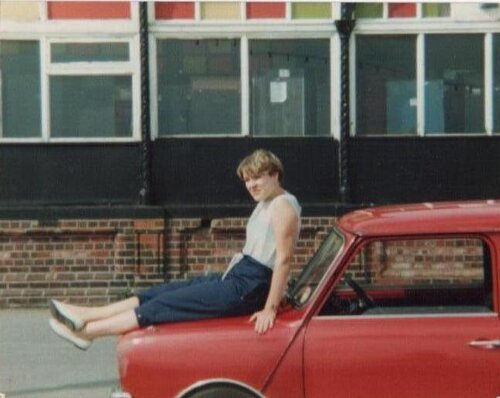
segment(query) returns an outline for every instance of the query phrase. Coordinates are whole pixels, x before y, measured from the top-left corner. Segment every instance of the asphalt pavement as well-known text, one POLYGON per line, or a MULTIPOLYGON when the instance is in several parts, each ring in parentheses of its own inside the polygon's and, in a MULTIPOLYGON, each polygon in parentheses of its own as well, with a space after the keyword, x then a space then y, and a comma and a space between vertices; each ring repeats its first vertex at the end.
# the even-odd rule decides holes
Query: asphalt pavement
POLYGON ((84 397, 99 398, 109 397, 112 391, 118 384, 118 377, 116 357, 116 338, 107 338, 95 341, 87 351, 81 351, 58 337, 51 331, 48 325, 49 310, 27 310, 0 310, 0 397, 4 394, 6 398, 80 398, 84 397))

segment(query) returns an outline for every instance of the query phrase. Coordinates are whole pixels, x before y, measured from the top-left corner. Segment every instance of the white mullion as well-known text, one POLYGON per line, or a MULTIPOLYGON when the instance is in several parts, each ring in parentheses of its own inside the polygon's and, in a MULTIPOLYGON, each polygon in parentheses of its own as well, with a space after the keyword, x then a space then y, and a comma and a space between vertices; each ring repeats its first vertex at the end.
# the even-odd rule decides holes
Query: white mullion
POLYGON ((150 58, 149 56, 150 78, 150 107, 151 129, 151 139, 155 139, 159 137, 158 108, 158 83, 157 56, 157 43, 156 38, 152 35, 150 35, 149 40, 149 50, 150 58))
POLYGON ((100 63, 97 65, 91 62, 60 64, 55 63, 49 64, 47 70, 50 75, 123 75, 127 74, 130 75, 134 73, 134 69, 130 62, 118 63, 112 63, 106 64, 100 63))
POLYGON ((417 108, 417 136, 425 136, 425 61, 425 35, 421 33, 417 35, 416 52, 416 78, 417 108))
POLYGON ((247 1, 248 0, 244 0, 240 1, 240 18, 242 21, 246 21, 247 17, 247 11, 246 13, 247 7, 246 5, 247 1))
POLYGON ((130 7, 130 20, 133 24, 134 22, 138 25, 136 26, 139 26, 139 22, 140 18, 139 14, 140 14, 139 10, 140 4, 139 2, 131 2, 129 3, 130 7))
POLYGON ((416 3, 416 19, 420 21, 421 20, 423 19, 423 3, 416 3))
POLYGON ((155 5, 155 1, 149 1, 151 2, 147 2, 148 12, 148 23, 153 23, 156 19, 155 5))
POLYGON ((494 75, 493 68, 494 64, 493 49, 493 33, 486 33, 485 35, 484 74, 485 74, 484 81, 484 90, 485 94, 484 99, 484 108, 485 128, 487 136, 493 134, 494 117, 493 113, 494 101, 494 75))
POLYGON ((194 6, 194 19, 195 23, 199 23, 201 20, 201 1, 195 1, 194 6))
POLYGON ((240 57, 241 63, 240 67, 241 73, 241 123, 242 135, 247 136, 250 134, 250 81, 249 72, 250 74, 249 65, 249 45, 248 38, 246 35, 242 35, 240 43, 240 57))
POLYGON ((40 19, 41 22, 45 22, 48 21, 48 2, 46 1, 42 1, 38 3, 40 19))
POLYGON ((50 92, 49 85, 50 87, 49 76, 50 52, 50 44, 46 37, 41 37, 40 42, 40 69, 41 85, 40 89, 41 107, 41 139, 46 142, 50 140, 50 92))
POLYGON ((292 6, 293 0, 290 0, 285 3, 286 6, 285 11, 285 21, 290 22, 292 19, 292 6))
POLYGON ((385 20, 389 18, 389 4, 386 2, 384 2, 383 5, 383 14, 382 18, 385 20))

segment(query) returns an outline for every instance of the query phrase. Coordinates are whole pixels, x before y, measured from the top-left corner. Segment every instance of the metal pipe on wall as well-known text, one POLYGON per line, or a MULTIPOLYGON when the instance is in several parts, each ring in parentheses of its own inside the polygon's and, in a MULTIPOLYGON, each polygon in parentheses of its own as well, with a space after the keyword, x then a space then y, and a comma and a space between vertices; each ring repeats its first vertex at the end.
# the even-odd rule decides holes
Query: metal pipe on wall
POLYGON ((340 117, 341 125, 341 132, 339 146, 339 181, 340 185, 339 190, 340 198, 343 203, 350 203, 351 199, 350 188, 349 168, 350 158, 349 144, 350 134, 350 84, 349 79, 350 57, 349 41, 352 32, 355 26, 355 22, 352 18, 355 4, 351 3, 342 3, 341 8, 341 19, 334 22, 340 37, 341 49, 341 113, 340 117))
POLYGON ((140 157, 140 179, 139 204, 143 205, 147 205, 151 204, 151 152, 150 103, 149 80, 149 66, 148 13, 148 5, 146 1, 140 1, 139 6, 140 40, 140 61, 141 83, 141 134, 140 157))

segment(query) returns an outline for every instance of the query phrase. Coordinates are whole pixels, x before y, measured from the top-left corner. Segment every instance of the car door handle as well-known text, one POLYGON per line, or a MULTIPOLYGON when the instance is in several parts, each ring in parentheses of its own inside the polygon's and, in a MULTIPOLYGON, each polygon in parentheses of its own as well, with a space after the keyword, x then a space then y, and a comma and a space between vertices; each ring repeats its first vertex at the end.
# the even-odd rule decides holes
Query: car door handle
POLYGON ((469 342, 469 346, 474 348, 489 349, 500 349, 500 340, 496 339, 498 340, 476 340, 469 342))

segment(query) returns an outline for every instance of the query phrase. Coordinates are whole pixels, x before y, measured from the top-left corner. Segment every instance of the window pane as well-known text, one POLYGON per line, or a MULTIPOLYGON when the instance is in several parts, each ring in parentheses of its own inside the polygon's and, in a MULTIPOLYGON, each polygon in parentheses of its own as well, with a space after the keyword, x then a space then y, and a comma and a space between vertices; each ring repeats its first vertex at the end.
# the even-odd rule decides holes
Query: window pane
POLYGON ((485 131, 484 118, 484 36, 477 34, 463 35, 427 35, 425 41, 426 48, 425 117, 425 133, 481 133, 485 131))
POLYGON ((19 0, 15 1, 8 1, 2 0, 0 3, 0 20, 22 21, 23 22, 33 21, 37 21, 41 19, 40 10, 43 6, 37 2, 20 2, 19 0))
POLYGON ((157 48, 158 90, 158 122, 160 135, 183 134, 241 134, 241 93, 240 70, 240 40, 159 40, 157 48))
POLYGON ((213 19, 217 20, 234 19, 240 19, 241 16, 240 5, 239 3, 221 2, 205 2, 201 4, 200 14, 202 19, 213 19))
POLYGON ((292 18, 297 19, 309 19, 331 18, 331 4, 328 4, 316 2, 307 3, 303 2, 298 3, 292 3, 292 18))
POLYGON ((424 3, 422 4, 423 10, 423 16, 426 17, 449 17, 450 15, 450 3, 424 3))
POLYGON ((279 2, 248 2, 247 5, 247 19, 270 18, 285 18, 286 12, 286 4, 279 2))
POLYGON ((355 3, 355 9, 354 14, 356 19, 363 18, 382 18, 383 14, 383 3, 355 3))
POLYGON ((256 40, 250 42, 251 107, 251 130, 253 135, 327 135, 330 131, 329 111, 330 101, 330 79, 329 40, 256 40))
POLYGON ((416 15, 416 4, 414 3, 392 3, 388 5, 389 9, 389 17, 392 18, 400 18, 415 17, 416 15))
POLYGON ((416 134, 416 111, 417 107, 416 94, 416 36, 358 36, 356 43, 356 115, 357 135, 386 134, 416 134))
POLYGON ((494 129, 493 127, 495 133, 500 133, 500 34, 493 34, 493 49, 494 47, 493 53, 494 83, 493 82, 494 90, 493 108, 494 110, 494 129))
POLYGON ((129 1, 49 1, 47 7, 48 19, 129 19, 131 4, 129 1))
POLYGON ((489 248, 478 239, 468 238, 376 241, 366 245, 352 261, 323 311, 323 314, 334 315, 364 315, 457 313, 487 313, 493 311, 492 292, 492 277, 489 248))
POLYGON ((194 3, 190 2, 155 2, 155 19, 194 19, 194 3))
POLYGON ((55 76, 50 78, 51 118, 51 136, 56 137, 132 137, 132 108, 131 77, 127 76, 55 76))
POLYGON ((54 43, 51 47, 51 58, 52 62, 95 62, 118 61, 129 61, 129 48, 128 43, 54 43))
POLYGON ((39 43, 34 41, 0 41, 0 136, 13 138, 32 137, 41 137, 40 75, 40 56, 39 43))

